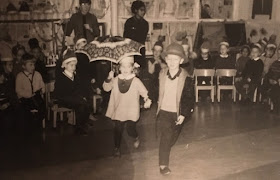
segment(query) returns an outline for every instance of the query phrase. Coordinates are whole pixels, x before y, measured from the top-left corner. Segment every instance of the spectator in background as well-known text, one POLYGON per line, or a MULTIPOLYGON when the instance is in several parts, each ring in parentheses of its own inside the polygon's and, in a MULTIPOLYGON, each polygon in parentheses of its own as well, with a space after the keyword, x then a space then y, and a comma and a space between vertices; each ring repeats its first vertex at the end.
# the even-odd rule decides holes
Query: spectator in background
POLYGON ((259 44, 255 44, 252 48, 251 55, 251 59, 247 62, 240 78, 236 78, 236 82, 235 85, 238 92, 242 95, 243 101, 246 104, 252 101, 255 89, 260 85, 261 81, 262 74, 264 66, 263 62, 260 58, 261 54, 261 45, 259 44))
POLYGON ((67 28, 65 33, 66 35, 66 40, 68 44, 73 44, 72 42, 75 42, 82 37, 83 37, 89 42, 93 41, 96 37, 100 36, 100 32, 97 19, 95 15, 90 13, 91 4, 91 0, 79 0, 80 8, 79 12, 76 13, 71 16, 70 20, 67 25, 67 28), (74 41, 71 40, 70 36, 73 30, 75 35, 74 41))
POLYGON ((236 76, 239 77, 241 76, 247 62, 250 58, 249 56, 250 54, 250 47, 248 45, 244 45, 241 49, 241 56, 237 59, 236 66, 237 73, 236 76))
POLYGON ((262 96, 262 101, 265 102, 267 101, 267 97, 271 97, 272 102, 277 106, 278 106, 276 109, 279 109, 279 104, 280 101, 278 101, 280 96, 279 91, 276 90, 279 90, 279 84, 278 82, 280 78, 280 48, 278 47, 277 53, 277 57, 278 59, 272 63, 267 73, 264 78, 263 83, 260 89, 262 96))
POLYGON ((42 78, 41 74, 35 70, 35 57, 29 54, 24 54, 22 58, 22 65, 23 71, 19 72, 16 78, 16 92, 21 104, 21 108, 23 115, 23 119, 25 132, 31 135, 36 132, 40 132, 42 125, 42 121, 45 117, 45 103, 41 95, 45 92, 45 85, 42 78))
POLYGON ((264 50, 264 54, 261 56, 261 60, 262 60, 264 64, 264 68, 263 75, 264 76, 267 74, 270 67, 273 62, 277 60, 277 58, 278 57, 274 56, 276 51, 277 46, 274 44, 269 43, 269 45, 268 43, 264 50))
POLYGON ((158 95, 159 81, 158 83, 159 73, 161 70, 161 69, 166 67, 166 65, 161 57, 161 53, 163 52, 163 46, 162 41, 158 41, 154 44, 153 51, 153 58, 149 59, 148 62, 148 74, 149 84, 148 86, 149 96, 153 102, 157 102, 158 95))
MULTIPOLYGON (((235 69, 236 61, 234 57, 228 54, 229 52, 229 43, 227 42, 221 42, 220 45, 220 54, 216 59, 215 65, 216 69, 235 69)), ((220 81, 219 83, 223 85, 229 85, 233 83, 233 81, 232 77, 221 77, 219 81, 220 81)))
POLYGON ((18 44, 12 48, 12 53, 14 57, 13 73, 15 77, 16 77, 18 73, 22 71, 22 56, 26 53, 25 48, 25 47, 19 44, 18 44))
POLYGON ((31 38, 28 42, 31 52, 35 59, 35 70, 39 72, 41 75, 43 79, 44 83, 45 83, 49 82, 48 71, 47 73, 46 64, 46 58, 43 52, 42 51, 41 47, 39 45, 39 41, 35 38, 31 38))
MULTIPOLYGON (((147 21, 144 18, 146 11, 146 7, 144 3, 145 2, 139 1, 138 0, 133 2, 131 8, 131 12, 133 13, 133 17, 129 18, 125 23, 124 28, 124 32, 123 37, 128 38, 129 38, 142 44, 145 45, 145 43, 149 29, 149 25, 147 21)), ((141 67, 141 69, 145 68, 147 63, 145 57, 145 48, 142 48, 140 52, 142 56, 135 56, 135 60, 141 67)))
POLYGON ((201 13, 201 18, 204 19, 208 19, 212 18, 211 15, 211 9, 209 4, 205 4, 202 6, 201 13))

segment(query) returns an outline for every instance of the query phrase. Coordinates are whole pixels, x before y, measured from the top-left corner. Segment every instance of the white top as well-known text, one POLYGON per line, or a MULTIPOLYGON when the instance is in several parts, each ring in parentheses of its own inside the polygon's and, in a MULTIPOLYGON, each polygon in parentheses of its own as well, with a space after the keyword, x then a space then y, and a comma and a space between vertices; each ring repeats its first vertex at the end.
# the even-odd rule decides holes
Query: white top
POLYGON ((177 107, 176 103, 177 91, 178 80, 179 78, 177 77, 173 80, 169 79, 168 76, 166 76, 165 89, 162 102, 161 110, 167 111, 170 112, 177 112, 177 107))

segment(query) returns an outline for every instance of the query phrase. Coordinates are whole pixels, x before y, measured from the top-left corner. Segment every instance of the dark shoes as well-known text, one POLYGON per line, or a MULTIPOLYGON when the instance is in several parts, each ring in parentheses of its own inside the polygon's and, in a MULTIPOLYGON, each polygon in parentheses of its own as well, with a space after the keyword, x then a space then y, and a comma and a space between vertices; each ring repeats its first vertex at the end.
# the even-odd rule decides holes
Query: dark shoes
POLYGON ((167 167, 162 168, 164 169, 160 168, 160 173, 163 175, 169 175, 171 172, 171 170, 167 167))

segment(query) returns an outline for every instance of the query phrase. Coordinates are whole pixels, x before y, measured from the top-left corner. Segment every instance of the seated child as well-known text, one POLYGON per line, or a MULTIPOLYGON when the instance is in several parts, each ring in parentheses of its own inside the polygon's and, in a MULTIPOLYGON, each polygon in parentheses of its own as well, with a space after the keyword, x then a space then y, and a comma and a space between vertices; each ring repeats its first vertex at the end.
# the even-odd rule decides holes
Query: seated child
POLYGON ((12 53, 14 57, 13 73, 15 77, 16 77, 18 73, 22 71, 22 56, 26 53, 25 48, 25 47, 19 44, 18 44, 12 48, 12 53))
POLYGON ((251 59, 247 62, 240 78, 236 78, 236 82, 235 84, 237 91, 241 94, 243 99, 246 103, 252 101, 255 89, 260 85, 261 81, 262 74, 264 66, 263 62, 260 58, 261 54, 261 47, 259 44, 255 44, 252 48, 251 53, 251 59))
MULTIPOLYGON (((271 100, 274 101, 279 98, 276 97, 280 94, 274 90, 279 88, 277 88, 278 84, 278 80, 280 79, 280 49, 278 46, 277 54, 278 60, 274 61, 271 65, 268 72, 264 78, 263 84, 262 85, 260 89, 261 89, 262 97, 263 101, 265 101, 267 97, 267 96, 271 97, 271 100)), ((275 105, 278 106, 278 104, 274 102, 275 105)))
MULTIPOLYGON (((229 50, 229 43, 227 42, 221 42, 220 45, 220 54, 216 59, 215 65, 216 69, 235 69, 235 67, 236 61, 234 57, 228 54, 229 50)), ((221 77, 220 80, 220 84, 224 85, 228 85, 232 84, 232 80, 233 81, 231 77, 221 77)))
POLYGON ((183 68, 191 75, 193 75, 194 67, 194 62, 197 57, 197 54, 190 49, 190 43, 188 39, 186 37, 182 42, 182 46, 183 46, 186 57, 186 60, 189 61, 184 63, 180 66, 183 68))
POLYGON ((158 79, 159 73, 162 67, 166 66, 162 59, 161 58, 161 54, 163 50, 163 46, 162 42, 158 41, 159 42, 156 42, 153 48, 153 58, 148 60, 148 74, 149 84, 148 88, 149 92, 149 98, 150 96, 153 102, 157 102, 158 94, 158 88, 159 84, 158 83, 158 79))
POLYGON ((58 104, 68 108, 73 109, 75 110, 76 118, 76 131, 75 131, 78 135, 82 135, 86 136, 88 134, 86 128, 86 124, 89 119, 90 114, 90 110, 89 105, 92 102, 88 102, 88 101, 81 90, 79 85, 80 79, 76 76, 75 71, 76 71, 77 59, 75 54, 73 50, 67 49, 63 54, 63 59, 61 67, 64 68, 62 72, 56 75, 54 94, 58 101, 58 104))
POLYGON ((180 68, 180 64, 184 63, 185 55, 182 45, 175 43, 171 43, 167 48, 163 55, 167 64, 168 68, 164 69, 160 72, 159 79, 159 97, 157 113, 157 120, 159 121, 161 136, 160 135, 159 156, 159 170, 162 175, 167 175, 171 173, 171 171, 169 168, 169 159, 172 146, 176 143, 183 126, 184 122, 189 121, 194 102, 194 88, 191 76, 182 68, 180 68))
POLYGON ((240 77, 241 76, 247 62, 250 58, 249 56, 250 54, 250 47, 248 45, 244 45, 241 49, 241 56, 237 59, 236 64, 236 68, 237 72, 236 77, 240 77))
POLYGON ((46 58, 39 45, 39 41, 35 38, 33 38, 28 41, 31 51, 31 53, 34 57, 36 61, 35 62, 35 70, 40 73, 45 83, 49 82, 48 71, 47 73, 46 64, 46 58))
POLYGON ((45 104, 42 95, 45 91, 45 85, 43 81, 42 77, 39 72, 35 71, 35 61, 34 56, 33 56, 29 54, 24 54, 22 58, 22 71, 18 73, 17 77, 16 78, 16 92, 19 99, 22 107, 24 111, 24 116, 23 114, 24 121, 27 125, 26 128, 36 128, 36 130, 40 130, 42 121, 45 117, 45 104))
POLYGON ((277 60, 277 58, 278 57, 274 56, 276 51, 276 47, 277 48, 275 44, 270 44, 272 43, 268 44, 266 45, 268 46, 266 46, 264 51, 264 55, 261 56, 261 60, 263 61, 264 65, 263 77, 267 74, 270 67, 273 62, 277 60))
POLYGON ((130 56, 128 57, 124 57, 120 62, 120 70, 121 74, 114 78, 114 72, 112 71, 110 72, 108 77, 105 81, 103 85, 104 90, 108 92, 111 91, 111 94, 107 111, 106 116, 113 120, 115 124, 114 131, 114 144, 115 142, 114 156, 119 157, 121 154, 120 149, 123 130, 126 123, 128 135, 134 139, 134 147, 138 149, 140 142, 139 136, 136 130, 136 123, 139 119, 140 115, 140 104, 139 97, 142 96, 145 102, 144 107, 149 108, 151 104, 151 100, 149 100, 147 90, 139 78, 136 77, 134 73, 134 58, 130 56))

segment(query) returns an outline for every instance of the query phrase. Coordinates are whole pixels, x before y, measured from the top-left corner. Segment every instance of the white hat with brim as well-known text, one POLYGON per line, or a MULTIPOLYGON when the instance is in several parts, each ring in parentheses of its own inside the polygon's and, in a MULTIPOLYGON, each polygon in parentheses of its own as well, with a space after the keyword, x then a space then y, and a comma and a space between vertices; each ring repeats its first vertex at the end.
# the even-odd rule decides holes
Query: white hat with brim
POLYGON ((222 42, 218 45, 220 46, 224 45, 228 47, 229 47, 229 43, 227 42, 222 42))

